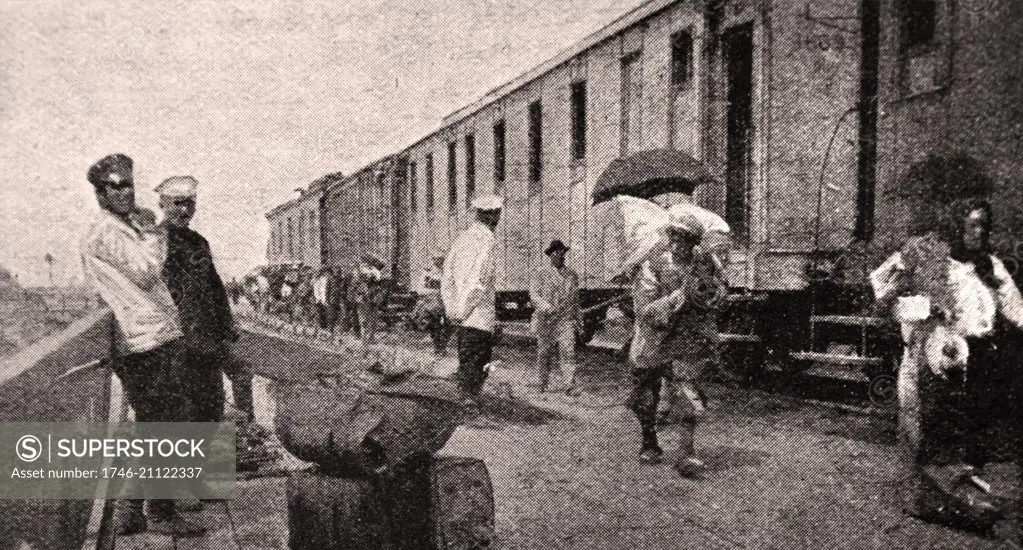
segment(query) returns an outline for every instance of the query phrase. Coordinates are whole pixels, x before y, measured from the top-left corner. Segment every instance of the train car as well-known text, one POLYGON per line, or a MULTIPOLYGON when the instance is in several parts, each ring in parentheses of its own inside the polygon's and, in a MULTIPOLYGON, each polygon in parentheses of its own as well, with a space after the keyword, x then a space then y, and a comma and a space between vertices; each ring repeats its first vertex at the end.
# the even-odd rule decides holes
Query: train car
MULTIPOLYGON (((907 237, 902 214, 915 208, 912 190, 901 188, 907 166, 931 153, 965 152, 983 162, 999 182, 997 206, 1001 243, 1023 222, 1015 177, 1021 170, 1019 85, 1021 68, 1011 52, 1021 29, 1020 4, 1005 1, 847 0, 820 3, 792 0, 652 0, 638 7, 557 56, 445 118, 439 129, 385 160, 390 188, 392 216, 352 218, 389 228, 376 241, 407 273, 418 274, 468 223, 472 196, 491 191, 505 197, 505 210, 498 231, 499 319, 505 323, 525 322, 531 313, 527 290, 529 274, 546 260, 541 251, 556 237, 570 245, 569 264, 582 276, 584 307, 589 306, 588 333, 602 326, 606 300, 626 291, 610 281, 622 258, 621 238, 611 205, 591 206, 590 195, 598 175, 614 159, 642 149, 669 148, 685 151, 706 164, 719 182, 696 189, 696 202, 723 215, 733 229, 735 246, 729 257, 729 277, 735 298, 728 313, 742 330, 725 327, 724 341, 759 345, 787 366, 827 363, 875 372, 891 367, 893 350, 868 346, 866 334, 884 330, 884 321, 871 316, 864 274, 907 237), (854 336, 840 343, 828 333, 854 336)), ((361 195, 354 207, 327 216, 353 216, 374 204, 361 195)), ((358 225, 359 236, 374 234, 370 225, 358 225)), ((418 277, 410 278, 411 289, 420 291, 418 277)))
POLYGON ((408 236, 407 200, 408 196, 402 159, 398 157, 387 157, 371 164, 334 183, 325 189, 321 201, 322 223, 323 263, 344 272, 350 272, 356 267, 364 254, 373 254, 385 262, 385 277, 397 285, 407 288, 409 283, 408 236))
MULTIPOLYGON (((560 238, 572 248, 568 261, 582 276, 584 308, 625 292, 610 281, 622 258, 622 237, 610 206, 591 207, 590 195, 597 177, 613 159, 644 149, 671 148, 682 150, 705 162, 720 183, 696 190, 697 202, 723 215, 734 230, 736 246, 730 257, 730 281, 737 291, 784 294, 805 288, 804 267, 817 238, 816 249, 841 248, 852 238, 855 222, 857 136, 855 118, 845 114, 858 104, 858 55, 854 49, 834 47, 824 51, 807 46, 807 32, 821 30, 805 18, 804 3, 791 1, 709 3, 655 0, 639 7, 559 55, 445 119, 442 128, 399 154, 407 158, 414 195, 412 266, 423 266, 432 247, 444 248, 469 219, 468 203, 475 191, 497 192, 506 198, 505 214, 498 229, 500 313, 502 321, 525 321, 531 312, 526 291, 529 273, 546 261, 541 251, 552 238, 560 238), (826 155, 828 193, 822 196, 819 209, 812 198, 826 155), (833 146, 827 151, 832 127, 839 130, 833 146)), ((856 11, 855 1, 829 3, 814 15, 823 18, 856 11)), ((599 327, 603 308, 593 309, 588 326, 599 327)))

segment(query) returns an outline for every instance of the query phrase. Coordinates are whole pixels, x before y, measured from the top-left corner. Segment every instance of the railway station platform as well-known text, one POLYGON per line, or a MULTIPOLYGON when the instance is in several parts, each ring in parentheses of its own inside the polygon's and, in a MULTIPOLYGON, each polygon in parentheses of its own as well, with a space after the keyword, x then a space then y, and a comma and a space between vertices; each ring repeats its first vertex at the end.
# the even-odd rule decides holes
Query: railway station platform
MULTIPOLYGON (((833 548, 838 549, 942 548, 1007 549, 1011 543, 920 521, 902 514, 898 492, 901 473, 893 443, 894 425, 873 415, 858 415, 783 396, 712 386, 710 414, 698 433, 698 449, 710 468, 703 480, 684 480, 667 465, 642 465, 637 461, 638 441, 636 422, 624 406, 628 376, 610 353, 585 352, 581 376, 586 393, 578 398, 538 393, 526 385, 532 381, 531 348, 504 345, 495 352, 501 366, 490 373, 479 416, 458 429, 441 453, 484 459, 494 481, 498 549, 744 548, 749 549, 833 548)), ((213 505, 191 517, 211 530, 205 538, 175 541, 149 533, 119 540, 117 549, 254 549, 287 548, 288 526, 284 485, 287 473, 310 466, 288 457, 250 479, 240 481, 239 498, 226 505, 213 505)), ((275 412, 273 385, 283 380, 303 380, 353 352, 350 341, 337 345, 306 331, 249 323, 236 351, 254 366, 257 421, 271 426, 275 412), (286 362, 271 359, 275 338, 304 345, 300 354, 291 347, 286 362)), ((428 341, 405 341, 402 347, 386 341, 370 352, 407 353, 424 362, 430 357, 428 341)), ((674 435, 668 426, 661 444, 671 453, 674 435)), ((453 358, 432 362, 438 370, 453 368, 453 358)), ((1004 479, 1013 473, 1002 467, 1004 479)))
MULTIPOLYGON (((839 549, 940 548, 1013 549, 1006 539, 1013 526, 1005 523, 994 536, 983 536, 921 521, 903 514, 899 492, 902 475, 894 441, 894 424, 887 419, 766 392, 709 386, 709 413, 698 431, 697 448, 710 469, 700 481, 682 478, 669 466, 675 437, 670 426, 663 428, 662 446, 669 452, 664 465, 643 465, 638 462, 638 427, 624 404, 628 389, 628 371, 614 354, 593 350, 582 351, 580 377, 585 393, 576 398, 533 390, 532 347, 509 345, 494 350, 499 362, 485 388, 479 414, 460 427, 439 454, 474 457, 484 460, 494 483, 497 549, 743 548, 748 549, 834 548, 839 549)), ((427 364, 439 374, 454 368, 454 358, 432 360, 429 340, 385 335, 381 344, 365 350, 350 341, 334 342, 312 330, 258 322, 243 317, 243 334, 234 351, 253 367, 257 423, 272 429, 276 412, 275 387, 308 379, 366 352, 427 364)), ((287 549, 289 533, 285 486, 288 475, 311 467, 280 450, 281 458, 239 478, 238 498, 188 515, 209 530, 203 538, 178 539, 147 533, 116 540, 117 550, 170 549, 287 549)), ((31 410, 39 417, 52 419, 91 413, 100 384, 78 381, 59 391, 51 389, 53 377, 101 350, 102 327, 87 319, 71 328, 78 335, 69 340, 42 343, 27 367, 13 360, 0 367, 1 414, 7 420, 31 410), (12 404, 17 395, 27 402, 12 404)), ((94 549, 100 501, 94 502, 89 538, 82 548, 94 549)), ((1008 466, 998 465, 999 479, 1010 480, 1014 474, 1008 466)), ((15 541, 17 550, 41 548, 15 541)), ((53 521, 52 517, 40 516, 37 522, 53 521)))

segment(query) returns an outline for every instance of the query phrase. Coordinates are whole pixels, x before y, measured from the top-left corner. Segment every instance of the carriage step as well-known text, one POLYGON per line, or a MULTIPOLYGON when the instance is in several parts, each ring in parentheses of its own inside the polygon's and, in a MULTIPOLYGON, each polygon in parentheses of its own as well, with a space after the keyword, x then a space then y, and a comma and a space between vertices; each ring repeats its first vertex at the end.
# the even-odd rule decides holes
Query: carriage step
POLYGON ((719 343, 760 343, 761 339, 759 336, 751 334, 727 333, 719 333, 718 336, 719 343))
POLYGON ((887 322, 886 318, 880 317, 845 315, 815 315, 810 317, 811 323, 823 323, 867 327, 879 327, 884 326, 887 322))
POLYGON ((503 336, 517 337, 522 338, 533 338, 533 337, 529 323, 523 322, 505 322, 500 323, 501 331, 503 336))
POLYGON ((750 304, 758 304, 766 302, 767 298, 767 294, 729 293, 726 298, 726 302, 733 305, 745 303, 750 304))
POLYGON ((883 359, 878 357, 870 357, 858 355, 853 355, 819 352, 793 352, 791 355, 792 359, 800 361, 806 361, 834 365, 857 366, 879 366, 883 365, 883 359))

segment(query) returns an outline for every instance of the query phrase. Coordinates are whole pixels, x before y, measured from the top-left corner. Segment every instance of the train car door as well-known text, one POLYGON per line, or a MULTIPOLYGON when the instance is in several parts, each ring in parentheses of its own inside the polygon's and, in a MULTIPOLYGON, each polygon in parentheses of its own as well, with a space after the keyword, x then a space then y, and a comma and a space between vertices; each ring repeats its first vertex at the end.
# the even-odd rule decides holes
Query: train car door
POLYGON ((390 209, 394 227, 392 276, 401 285, 408 288, 411 283, 410 270, 411 266, 410 251, 410 226, 412 211, 409 203, 411 194, 410 184, 408 176, 408 165, 407 158, 401 157, 394 162, 391 169, 392 192, 390 209))
POLYGON ((754 139, 753 112, 753 59, 754 47, 752 22, 727 28, 722 36, 727 104, 726 123, 725 210, 725 218, 732 228, 737 244, 746 245, 750 239, 750 204, 752 169, 752 154, 754 139))

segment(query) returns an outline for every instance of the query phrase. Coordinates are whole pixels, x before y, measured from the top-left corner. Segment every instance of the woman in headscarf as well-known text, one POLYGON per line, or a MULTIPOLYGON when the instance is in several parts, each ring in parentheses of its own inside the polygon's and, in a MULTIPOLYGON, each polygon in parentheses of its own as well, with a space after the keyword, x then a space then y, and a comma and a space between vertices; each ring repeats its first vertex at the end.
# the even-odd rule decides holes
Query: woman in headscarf
MULTIPOLYGON (((1000 513, 997 502, 989 497, 983 468, 991 460, 990 438, 986 431, 999 410, 1009 404, 996 398, 1007 374, 1006 357, 1000 356, 996 338, 996 321, 999 316, 1018 329, 1023 326, 1023 299, 1003 263, 992 254, 990 240, 993 222, 991 205, 979 192, 972 197, 956 198, 932 204, 933 220, 869 276, 879 305, 892 307, 906 345, 899 376, 899 438, 911 470, 908 508, 915 514, 928 519, 984 526, 992 524, 1000 513)), ((937 184, 950 181, 947 176, 934 175, 937 184)))

